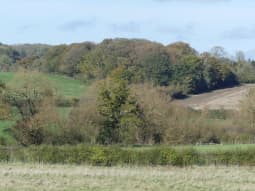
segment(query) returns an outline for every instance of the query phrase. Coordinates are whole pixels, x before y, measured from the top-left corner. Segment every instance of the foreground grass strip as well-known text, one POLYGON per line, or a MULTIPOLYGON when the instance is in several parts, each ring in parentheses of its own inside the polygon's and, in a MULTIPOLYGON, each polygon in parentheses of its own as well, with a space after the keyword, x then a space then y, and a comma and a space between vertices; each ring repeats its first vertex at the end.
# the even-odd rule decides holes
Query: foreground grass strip
POLYGON ((255 168, 241 167, 221 167, 223 166, 215 167, 210 166, 206 167, 179 168, 173 167, 97 167, 87 166, 65 165, 56 165, 28 164, 14 163, 8 164, 0 163, 0 191, 4 191, 8 190, 15 191, 42 191, 46 190, 51 191, 113 191, 121 190, 129 191, 144 191, 148 190, 167 191, 230 191, 254 191, 255 185, 255 168))
POLYGON ((0 161, 5 162, 16 162, 58 164, 82 164, 98 166, 115 166, 119 165, 154 166, 161 165, 163 166, 168 165, 185 167, 183 166, 206 165, 224 165, 255 166, 255 148, 245 148, 247 147, 232 149, 225 149, 217 150, 213 149, 206 152, 202 152, 192 147, 186 148, 174 148, 163 146, 153 147, 145 149, 127 149, 122 147, 114 146, 79 145, 73 146, 68 145, 64 146, 57 146, 44 145, 40 146, 20 147, 0 147, 0 161))

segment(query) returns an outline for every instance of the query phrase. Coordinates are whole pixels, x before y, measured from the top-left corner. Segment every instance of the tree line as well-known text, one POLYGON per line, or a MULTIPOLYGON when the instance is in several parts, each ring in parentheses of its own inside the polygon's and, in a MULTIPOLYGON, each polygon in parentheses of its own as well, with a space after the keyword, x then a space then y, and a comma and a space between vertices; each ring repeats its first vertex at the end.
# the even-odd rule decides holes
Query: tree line
POLYGON ((185 94, 194 93, 199 93, 215 89, 237 85, 239 83, 255 81, 255 71, 254 62, 246 60, 242 52, 238 52, 235 58, 231 59, 227 57, 224 49, 220 47, 216 47, 208 52, 199 53, 187 43, 179 42, 164 46, 162 44, 145 40, 135 39, 107 39, 98 44, 88 42, 65 45, 51 46, 38 44, 32 45, 16 45, 14 46, 0 45, 0 66, 2 71, 14 71, 21 67, 30 70, 36 70, 44 72, 65 74, 86 81, 92 81, 106 78, 110 73, 120 67, 125 69, 125 76, 129 84, 135 84, 147 82, 151 82, 156 85, 165 86, 177 86, 179 90, 185 94))

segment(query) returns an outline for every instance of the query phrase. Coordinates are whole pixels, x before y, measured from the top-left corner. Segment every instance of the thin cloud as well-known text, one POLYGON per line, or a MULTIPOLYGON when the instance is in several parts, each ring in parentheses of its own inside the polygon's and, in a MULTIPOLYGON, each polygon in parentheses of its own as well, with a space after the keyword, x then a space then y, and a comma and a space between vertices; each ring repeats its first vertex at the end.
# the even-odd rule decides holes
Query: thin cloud
POLYGON ((231 0, 155 0, 153 1, 160 2, 173 2, 188 3, 212 3, 210 4, 219 3, 225 3, 233 1, 231 0))
POLYGON ((60 30, 67 31, 74 31, 84 28, 90 28, 94 26, 95 25, 95 21, 93 20, 72 20, 74 21, 70 21, 65 23, 59 27, 60 30))
POLYGON ((249 59, 255 60, 255 49, 250 49, 252 50, 249 50, 245 52, 245 56, 249 59))
POLYGON ((25 25, 24 25, 18 28, 18 31, 23 32, 27 32, 25 31, 31 30, 38 27, 38 25, 34 24, 27 24, 25 25))
POLYGON ((237 27, 230 30, 226 31, 222 34, 222 38, 224 39, 233 40, 242 40, 255 39, 255 26, 251 26, 253 27, 237 27))
POLYGON ((186 39, 191 36, 194 35, 195 31, 194 33, 194 25, 192 24, 186 24, 188 25, 180 26, 160 26, 156 29, 158 32, 168 34, 172 36, 175 36, 176 40, 182 39, 186 39))
POLYGON ((118 24, 114 24, 110 25, 110 26, 112 30, 112 31, 117 32, 133 33, 136 33, 140 31, 140 24, 138 23, 132 22, 128 22, 130 23, 118 24))

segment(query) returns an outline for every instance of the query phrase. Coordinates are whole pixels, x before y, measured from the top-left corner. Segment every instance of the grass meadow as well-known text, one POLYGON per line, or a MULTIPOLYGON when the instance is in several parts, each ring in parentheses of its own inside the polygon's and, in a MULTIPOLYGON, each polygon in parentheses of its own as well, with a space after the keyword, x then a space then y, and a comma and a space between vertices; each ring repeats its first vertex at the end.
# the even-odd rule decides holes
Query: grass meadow
MULTIPOLYGON (((52 74, 43 74, 56 89, 58 94, 63 96, 66 97, 80 97, 86 91, 87 87, 87 85, 83 83, 78 80, 62 75, 52 74)), ((0 72, 0 80, 6 83, 10 82, 13 78, 14 78, 15 74, 14 72, 0 72)))
POLYGON ((186 168, 168 167, 97 167, 87 166, 65 165, 22 164, 18 163, 6 164, 2 163, 0 165, 0 191, 74 191, 118 191, 122 190, 129 191, 210 191, 254 191, 255 185, 255 167, 226 167, 220 166, 216 167, 212 166, 202 167, 190 167, 186 168))
MULTIPOLYGON (((179 150, 191 148, 194 149, 200 153, 214 152, 221 151, 226 151, 224 152, 231 151, 241 150, 243 151, 251 149, 255 149, 255 144, 210 144, 206 145, 197 145, 177 146, 173 147, 179 150)), ((137 147, 127 147, 128 150, 129 148, 133 150, 134 149, 140 150, 147 149, 151 149, 157 146, 143 146, 139 147, 139 146, 137 147)))

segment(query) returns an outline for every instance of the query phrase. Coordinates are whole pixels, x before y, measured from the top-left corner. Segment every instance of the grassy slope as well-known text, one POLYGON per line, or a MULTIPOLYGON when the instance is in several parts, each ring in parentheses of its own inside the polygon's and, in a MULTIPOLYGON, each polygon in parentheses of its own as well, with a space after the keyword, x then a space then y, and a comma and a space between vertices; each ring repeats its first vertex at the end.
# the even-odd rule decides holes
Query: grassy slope
MULTIPOLYGON (((14 125, 15 123, 15 121, 0 121, 0 139, 1 139, 7 140, 7 143, 10 144, 15 143, 15 142, 14 138, 10 135, 9 131, 10 127, 14 125)), ((0 143, 1 145, 1 141, 0 143)))
POLYGON ((164 167, 99 167, 83 166, 61 165, 49 165, 27 164, 0 164, 0 191, 12 190, 13 191, 41 191, 45 190, 58 191, 117 191, 121 190, 130 191, 150 191, 154 190, 161 191, 244 191, 253 191, 255 187, 255 167, 194 167, 186 168, 164 167))
MULTIPOLYGON (((58 92, 58 94, 63 96, 66 97, 80 97, 85 91, 87 87, 88 86, 84 84, 79 81, 66 76, 61 75, 45 74, 45 75, 53 85, 53 86, 57 88, 58 92)), ((0 72, 0 80, 1 80, 7 83, 12 80, 13 76, 14 78, 15 73, 11 72, 0 72)))
MULTIPOLYGON (((86 91, 87 85, 80 82, 80 81, 61 75, 45 74, 46 78, 51 82, 54 87, 56 87, 58 94, 68 98, 68 97, 72 98, 73 97, 79 97, 86 91)), ((10 137, 8 133, 8 129, 15 123, 14 119, 13 121, 0 121, 0 138, 2 137, 7 138, 8 142, 12 142, 12 138, 10 137)), ((0 80, 5 82, 7 83, 11 81, 15 75, 15 73, 11 72, 0 72, 0 80)), ((60 113, 63 115, 67 115, 70 110, 70 108, 59 108, 60 113)))

